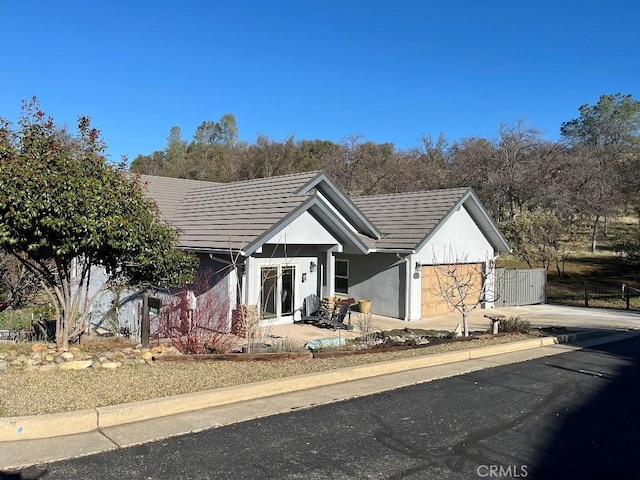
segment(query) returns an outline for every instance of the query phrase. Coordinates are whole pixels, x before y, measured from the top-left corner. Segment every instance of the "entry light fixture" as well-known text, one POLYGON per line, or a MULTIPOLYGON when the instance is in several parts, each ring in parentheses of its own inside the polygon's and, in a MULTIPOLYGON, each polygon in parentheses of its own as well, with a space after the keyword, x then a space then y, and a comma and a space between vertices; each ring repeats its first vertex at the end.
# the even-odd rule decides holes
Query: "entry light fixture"
POLYGON ((309 270, 311 273, 315 272, 317 266, 315 262, 313 261, 310 262, 309 270))

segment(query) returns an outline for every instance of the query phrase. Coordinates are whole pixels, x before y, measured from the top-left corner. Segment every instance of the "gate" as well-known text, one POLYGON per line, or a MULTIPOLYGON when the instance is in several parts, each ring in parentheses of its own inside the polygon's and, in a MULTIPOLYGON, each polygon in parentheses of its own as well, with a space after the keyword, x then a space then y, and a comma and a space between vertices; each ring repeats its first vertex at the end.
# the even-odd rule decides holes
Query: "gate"
POLYGON ((510 306, 518 306, 546 303, 546 269, 542 268, 536 269, 516 269, 496 268, 496 287, 495 292, 496 294, 495 307, 510 306))

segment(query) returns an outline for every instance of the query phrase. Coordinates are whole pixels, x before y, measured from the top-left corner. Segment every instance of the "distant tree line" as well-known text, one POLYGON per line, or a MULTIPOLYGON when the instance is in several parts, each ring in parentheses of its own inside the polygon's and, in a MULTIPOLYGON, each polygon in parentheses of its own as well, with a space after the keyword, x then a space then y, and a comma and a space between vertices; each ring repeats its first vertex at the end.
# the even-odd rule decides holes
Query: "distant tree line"
MULTIPOLYGON (((392 143, 373 143, 355 135, 338 143, 326 140, 297 140, 292 136, 281 142, 260 134, 253 144, 238 142, 238 130, 235 117, 227 113, 217 122, 202 122, 190 140, 183 139, 179 126, 171 129, 165 150, 137 156, 130 165, 133 172, 219 182, 227 182, 323 169, 346 192, 352 195, 364 195, 459 187, 472 187, 509 238, 517 256, 532 266, 556 267, 561 274, 562 263, 577 235, 588 235, 592 251, 596 251, 598 239, 607 234, 607 222, 624 210, 640 217, 640 103, 628 95, 602 95, 595 105, 585 104, 579 108, 579 116, 560 125, 561 140, 557 142, 545 140, 540 131, 522 123, 500 125, 495 139, 469 137, 450 143, 443 134, 423 137, 418 147, 398 150, 392 143)), ((640 256, 640 237, 637 233, 633 238, 619 240, 619 249, 624 254, 640 256)))

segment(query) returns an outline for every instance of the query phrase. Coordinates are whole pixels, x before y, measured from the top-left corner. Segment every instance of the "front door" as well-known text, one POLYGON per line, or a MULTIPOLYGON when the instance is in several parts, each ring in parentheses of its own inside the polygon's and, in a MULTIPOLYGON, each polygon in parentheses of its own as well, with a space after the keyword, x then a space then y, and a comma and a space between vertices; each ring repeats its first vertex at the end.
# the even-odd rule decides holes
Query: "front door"
POLYGON ((270 319, 285 320, 289 320, 293 318, 295 299, 295 290, 296 267, 289 265, 261 266, 261 283, 260 287, 261 291, 261 301, 260 305, 261 315, 261 319, 265 320, 270 319))

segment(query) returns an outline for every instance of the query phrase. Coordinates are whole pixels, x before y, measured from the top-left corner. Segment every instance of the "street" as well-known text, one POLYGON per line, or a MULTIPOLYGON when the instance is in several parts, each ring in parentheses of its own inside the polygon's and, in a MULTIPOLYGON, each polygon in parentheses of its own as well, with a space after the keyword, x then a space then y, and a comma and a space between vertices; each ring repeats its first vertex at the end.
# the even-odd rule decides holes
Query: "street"
POLYGON ((173 438, 136 447, 26 469, 19 473, 0 474, 0 479, 210 479, 469 479, 482 478, 599 479, 603 478, 624 479, 640 478, 640 418, 636 411, 640 402, 639 371, 640 337, 606 344, 583 350, 485 370, 384 393, 173 438))

